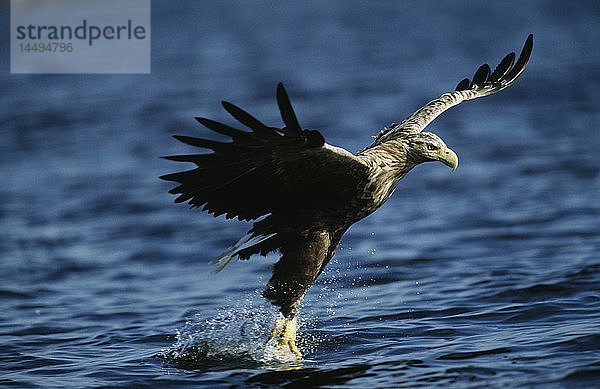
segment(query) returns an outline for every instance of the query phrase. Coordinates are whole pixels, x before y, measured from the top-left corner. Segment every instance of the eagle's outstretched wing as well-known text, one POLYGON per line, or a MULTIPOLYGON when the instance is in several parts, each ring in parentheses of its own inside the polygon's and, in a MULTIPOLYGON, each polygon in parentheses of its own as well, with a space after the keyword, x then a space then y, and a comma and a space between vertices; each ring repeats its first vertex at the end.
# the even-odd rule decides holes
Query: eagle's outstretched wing
POLYGON ((482 65, 476 72, 471 82, 468 78, 463 79, 457 86, 455 91, 443 94, 425 105, 411 115, 400 124, 392 126, 389 130, 378 137, 376 144, 384 142, 399 132, 420 132, 438 116, 446 110, 464 101, 486 96, 498 92, 514 83, 524 70, 529 60, 533 46, 533 35, 530 33, 515 64, 515 52, 507 54, 492 73, 489 64, 482 65))
POLYGON ((250 128, 252 132, 242 131, 206 118, 195 118, 202 124, 213 131, 230 137, 233 142, 222 142, 186 136, 174 136, 179 140, 190 145, 213 150, 213 153, 170 156, 164 158, 176 161, 191 162, 197 165, 195 169, 161 176, 162 179, 179 183, 170 193, 179 194, 175 202, 188 202, 193 206, 201 207, 216 216, 223 214, 228 218, 237 217, 242 220, 251 220, 267 214, 284 214, 305 209, 321 209, 347 200, 344 196, 351 196, 356 188, 351 185, 358 170, 366 172, 366 166, 352 154, 342 149, 328 145, 318 131, 301 129, 282 83, 277 86, 277 101, 285 127, 281 128, 269 127, 241 109, 227 102, 222 103, 224 108, 241 123, 250 128), (332 187, 339 187, 338 191, 324 190, 332 187))

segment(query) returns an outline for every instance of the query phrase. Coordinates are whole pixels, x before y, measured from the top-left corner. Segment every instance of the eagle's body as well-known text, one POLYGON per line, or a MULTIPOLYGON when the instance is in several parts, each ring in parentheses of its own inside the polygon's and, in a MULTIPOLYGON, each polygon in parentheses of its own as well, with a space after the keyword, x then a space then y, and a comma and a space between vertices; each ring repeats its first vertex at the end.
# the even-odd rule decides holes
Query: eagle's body
POLYGON ((274 332, 282 345, 288 345, 293 352, 301 356, 295 345, 295 313, 303 296, 333 256, 342 236, 350 226, 376 210, 388 199, 401 179, 415 166, 426 161, 440 161, 454 169, 458 166, 458 158, 437 135, 421 131, 443 111, 463 101, 489 95, 507 87, 517 79, 527 65, 534 41, 530 34, 517 63, 513 52, 507 55, 492 73, 487 64, 480 67, 471 81, 464 79, 457 87, 456 91, 444 94, 424 106, 400 124, 393 124, 378 135, 372 145, 356 154, 327 144, 320 132, 301 128, 282 84, 277 87, 277 100, 285 128, 269 127, 234 105, 223 101, 224 108, 241 123, 250 128, 251 132, 241 131, 206 118, 195 118, 211 130, 230 137, 232 141, 227 143, 183 136, 175 136, 184 143, 213 150, 213 153, 172 156, 166 159, 195 163, 197 167, 192 170, 166 175, 160 178, 180 183, 169 192, 180 195, 175 202, 186 201, 217 216, 223 214, 228 218, 237 217, 241 220, 255 220, 249 234, 217 258, 219 271, 235 256, 245 260, 255 253, 264 255, 278 249, 282 257, 274 266, 272 276, 263 295, 279 307, 285 319, 278 323, 274 332))

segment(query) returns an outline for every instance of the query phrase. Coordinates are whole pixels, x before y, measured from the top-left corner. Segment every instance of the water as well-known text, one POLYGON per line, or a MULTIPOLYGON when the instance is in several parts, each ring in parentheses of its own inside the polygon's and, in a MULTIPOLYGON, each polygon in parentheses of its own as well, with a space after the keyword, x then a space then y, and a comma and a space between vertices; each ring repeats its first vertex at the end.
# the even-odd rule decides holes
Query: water
MULTIPOLYGON (((9 387, 264 387, 268 386, 387 387, 451 386, 460 387, 589 387, 600 382, 600 162, 599 65, 600 9, 596 3, 540 2, 351 3, 341 2, 236 5, 222 2, 153 2, 152 75, 9 75, 7 39, 1 40, 0 235, 0 341, 1 385, 9 387), (529 32, 535 33, 534 55, 521 80, 499 94, 451 109, 430 126, 460 155, 461 165, 453 174, 442 164, 422 164, 406 177, 386 206, 350 229, 332 263, 307 294, 299 316, 299 346, 307 358, 300 367, 277 356, 265 342, 277 314, 260 296, 276 256, 232 263, 222 273, 211 277, 208 261, 245 233, 249 225, 211 217, 172 203, 167 184, 156 178, 181 167, 157 157, 187 151, 170 134, 207 135, 191 117, 199 115, 231 122, 218 103, 223 98, 238 104, 268 123, 279 124, 274 98, 276 82, 284 81, 303 126, 320 129, 329 142, 357 152, 381 127, 402 119, 431 98, 450 89, 482 63, 499 61, 508 51, 519 50, 529 32)), ((9 4, 0 4, 3 21, 8 22, 9 4)), ((8 23, 2 23, 0 29, 8 37, 8 23)))

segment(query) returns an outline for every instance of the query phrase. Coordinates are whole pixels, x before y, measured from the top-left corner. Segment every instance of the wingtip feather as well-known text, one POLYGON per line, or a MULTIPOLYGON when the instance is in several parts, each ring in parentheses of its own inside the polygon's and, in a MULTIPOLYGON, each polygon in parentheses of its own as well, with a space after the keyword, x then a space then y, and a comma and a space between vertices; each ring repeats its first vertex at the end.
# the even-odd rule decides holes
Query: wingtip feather
POLYGON ((489 82, 496 82, 501 79, 509 72, 511 68, 514 63, 516 55, 513 51, 512 53, 507 54, 496 67, 492 73, 489 77, 489 82))
POLYGON ((505 77, 504 77, 509 85, 516 80, 525 69, 530 59, 533 47, 533 34, 529 34, 529 35, 517 60, 513 67, 507 73, 505 77))
POLYGON ((482 64, 478 69, 473 77, 473 79, 470 86, 472 87, 477 86, 484 84, 487 80, 490 73, 490 66, 487 64, 482 64))
POLYGON ((276 95, 279 108, 282 119, 285 124, 287 129, 294 135, 296 136, 300 135, 301 131, 301 127, 299 123, 290 101, 289 97, 282 82, 279 82, 277 86, 276 95))
POLYGON ((221 101, 222 105, 226 111, 242 124, 256 132, 264 132, 266 129, 268 132, 268 127, 246 111, 235 105, 226 101, 221 101))
POLYGON ((460 91, 464 90, 469 89, 470 85, 470 81, 468 78, 464 78, 466 79, 461 80, 456 87, 455 91, 460 91))

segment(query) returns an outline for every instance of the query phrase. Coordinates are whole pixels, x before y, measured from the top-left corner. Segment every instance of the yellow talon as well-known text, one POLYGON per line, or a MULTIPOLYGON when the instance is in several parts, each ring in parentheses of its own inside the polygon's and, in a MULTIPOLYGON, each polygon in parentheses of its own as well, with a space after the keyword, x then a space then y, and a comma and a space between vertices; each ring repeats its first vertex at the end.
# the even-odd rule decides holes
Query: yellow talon
POLYGON ((276 338, 277 342, 277 345, 280 350, 287 346, 290 350, 293 353, 300 359, 302 359, 302 355, 295 343, 296 337, 297 328, 296 323, 296 318, 290 319, 282 319, 277 321, 273 330, 270 335, 270 339, 276 338))

